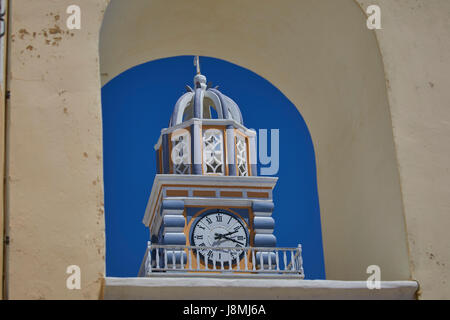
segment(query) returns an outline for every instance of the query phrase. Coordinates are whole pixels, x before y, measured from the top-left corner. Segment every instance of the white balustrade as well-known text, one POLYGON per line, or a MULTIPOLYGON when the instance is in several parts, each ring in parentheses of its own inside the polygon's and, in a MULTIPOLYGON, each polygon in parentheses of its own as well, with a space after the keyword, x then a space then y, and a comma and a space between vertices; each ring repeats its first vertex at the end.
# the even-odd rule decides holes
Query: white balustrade
POLYGON ((292 276, 304 278, 301 253, 301 246, 294 248, 258 247, 217 247, 170 245, 165 245, 153 244, 149 242, 144 263, 145 271, 145 275, 148 276, 163 272, 209 273, 222 274, 254 274, 271 276, 275 275, 292 276), (202 253, 210 250, 214 252, 218 250, 222 253, 229 253, 227 259, 218 261, 215 255, 210 258, 202 253))

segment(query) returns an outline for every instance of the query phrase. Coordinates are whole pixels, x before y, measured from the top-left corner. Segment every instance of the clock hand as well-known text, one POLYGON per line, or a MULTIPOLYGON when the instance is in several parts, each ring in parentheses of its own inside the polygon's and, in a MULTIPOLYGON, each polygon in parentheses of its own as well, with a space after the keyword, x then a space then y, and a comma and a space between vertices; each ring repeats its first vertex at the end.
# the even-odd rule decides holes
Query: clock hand
POLYGON ((232 231, 234 232, 225 233, 227 234, 222 234, 222 236, 228 236, 233 234, 239 231, 232 231))
POLYGON ((223 236, 224 239, 234 242, 239 244, 244 245, 243 243, 234 239, 226 237, 227 236, 223 236))
POLYGON ((239 231, 233 231, 235 232, 230 232, 225 234, 221 234, 215 233, 215 239, 219 239, 224 237, 227 236, 231 235, 239 231))
POLYGON ((215 233, 215 240, 220 239, 221 239, 225 236, 222 234, 221 234, 215 233))

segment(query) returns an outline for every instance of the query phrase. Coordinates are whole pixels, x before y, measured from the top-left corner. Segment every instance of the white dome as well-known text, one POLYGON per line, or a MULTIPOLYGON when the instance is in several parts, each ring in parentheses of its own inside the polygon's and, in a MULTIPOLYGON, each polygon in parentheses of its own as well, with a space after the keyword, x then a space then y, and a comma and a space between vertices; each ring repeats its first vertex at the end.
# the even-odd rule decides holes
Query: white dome
POLYGON ((198 73, 194 78, 195 90, 186 85, 188 92, 179 98, 175 106, 169 125, 171 127, 193 118, 204 119, 224 119, 233 120, 242 125, 243 125, 243 121, 241 112, 237 104, 230 98, 223 94, 216 88, 209 88, 206 84, 206 77, 198 73))

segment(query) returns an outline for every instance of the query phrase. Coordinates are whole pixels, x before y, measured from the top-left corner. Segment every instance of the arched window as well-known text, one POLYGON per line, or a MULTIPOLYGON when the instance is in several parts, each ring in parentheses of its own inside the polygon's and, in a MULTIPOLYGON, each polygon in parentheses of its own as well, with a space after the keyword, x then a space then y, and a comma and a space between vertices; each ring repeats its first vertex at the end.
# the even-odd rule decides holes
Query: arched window
POLYGON ((172 144, 171 158, 173 167, 173 174, 191 174, 190 158, 191 160, 190 148, 191 144, 190 139, 190 133, 186 130, 180 130, 172 134, 171 140, 172 144))
POLYGON ((209 98, 204 98, 203 103, 203 118, 206 119, 218 119, 218 115, 216 106, 214 102, 209 98))
POLYGON ((215 129, 207 129, 203 134, 203 168, 204 174, 213 174, 224 175, 224 166, 223 143, 223 135, 222 131, 215 129))
POLYGON ((182 122, 188 121, 189 120, 193 118, 193 107, 192 100, 186 107, 183 113, 182 122))
POLYGON ((249 174, 248 168, 247 153, 247 145, 246 138, 238 134, 236 137, 236 158, 237 170, 238 176, 248 176, 249 174))

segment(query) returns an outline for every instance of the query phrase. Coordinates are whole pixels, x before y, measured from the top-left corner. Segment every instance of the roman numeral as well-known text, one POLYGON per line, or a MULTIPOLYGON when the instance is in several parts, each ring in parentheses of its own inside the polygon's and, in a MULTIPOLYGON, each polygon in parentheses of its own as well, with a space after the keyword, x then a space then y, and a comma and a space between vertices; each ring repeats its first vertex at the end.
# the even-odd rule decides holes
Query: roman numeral
POLYGON ((212 222, 212 220, 208 217, 207 216, 206 220, 210 225, 212 222))
POLYGON ((218 214, 217 216, 216 214, 216 221, 218 222, 222 222, 222 215, 218 214))

